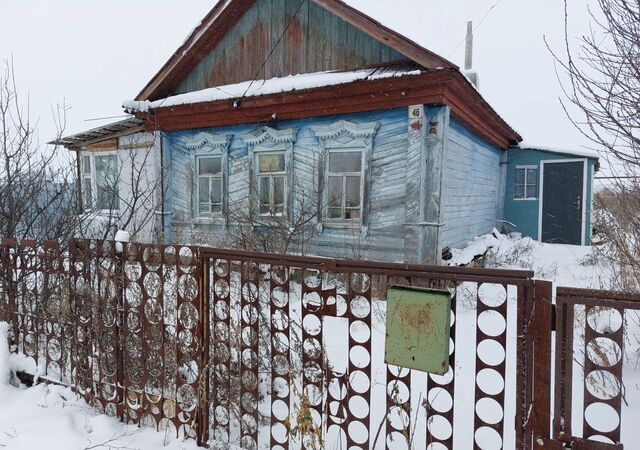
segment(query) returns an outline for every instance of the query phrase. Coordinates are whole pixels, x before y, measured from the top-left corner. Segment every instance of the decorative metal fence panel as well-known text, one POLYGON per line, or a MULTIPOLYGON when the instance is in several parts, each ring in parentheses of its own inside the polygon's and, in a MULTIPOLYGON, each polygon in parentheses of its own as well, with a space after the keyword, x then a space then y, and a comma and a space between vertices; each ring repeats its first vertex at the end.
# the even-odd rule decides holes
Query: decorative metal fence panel
POLYGON ((4 317, 12 323, 12 338, 17 349, 38 362, 40 376, 44 381, 70 385, 91 404, 126 422, 159 427, 172 427, 188 436, 195 436, 202 349, 203 331, 200 312, 203 308, 200 292, 201 267, 197 248, 115 243, 83 240, 71 241, 66 249, 50 241, 38 246, 35 242, 16 243, 5 239, 2 243, 2 285, 4 317))
POLYGON ((529 367, 533 365, 527 338, 534 285, 529 272, 447 268, 328 260, 319 258, 284 257, 244 252, 201 249, 209 301, 210 416, 209 437, 215 442, 250 449, 266 448, 389 449, 517 448, 530 448, 532 433, 525 432, 533 398, 529 367), (447 288, 453 296, 452 306, 450 370, 445 376, 437 376, 384 364, 385 310, 386 288, 391 285, 447 288))
MULTIPOLYGON (((556 439, 578 436, 613 444, 621 442, 621 432, 625 419, 623 404, 627 404, 636 407, 640 397, 636 386, 639 378, 637 368, 640 361, 640 296, 615 292, 558 288, 556 300, 556 316, 555 401, 553 427, 553 434, 556 439), (624 379, 625 372, 630 379, 624 379)), ((636 429, 630 427, 631 433, 637 433, 636 429)))

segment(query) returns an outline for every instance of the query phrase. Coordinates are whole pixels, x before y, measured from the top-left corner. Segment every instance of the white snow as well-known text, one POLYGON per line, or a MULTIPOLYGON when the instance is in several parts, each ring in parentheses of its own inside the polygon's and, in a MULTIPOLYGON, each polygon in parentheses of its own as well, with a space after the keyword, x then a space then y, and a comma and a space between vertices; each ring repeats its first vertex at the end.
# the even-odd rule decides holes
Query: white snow
POLYGON ((495 268, 532 270, 535 274, 535 278, 551 281, 557 286, 581 288, 610 289, 612 269, 602 258, 598 258, 598 250, 589 246, 583 246, 541 243, 528 237, 523 237, 518 233, 513 233, 508 236, 502 234, 495 230, 490 234, 480 236, 469 242, 467 246, 461 249, 451 249, 453 258, 446 263, 451 266, 465 266, 478 257, 485 256, 486 266, 495 268))
POLYGON ((9 325, 5 322, 0 322, 0 388, 3 386, 8 384, 10 380, 10 358, 8 344, 8 335, 9 325))
POLYGON ((115 248, 117 253, 121 253, 125 250, 124 249, 123 243, 127 243, 130 242, 130 233, 126 231, 122 230, 118 230, 115 235, 114 239, 116 242, 115 248))
POLYGON ((198 448, 194 440, 177 439, 171 432, 159 432, 151 428, 139 428, 134 425, 126 425, 113 418, 99 413, 73 393, 71 389, 53 385, 41 384, 27 390, 24 386, 16 387, 9 384, 12 370, 35 369, 34 364, 25 365, 26 358, 15 355, 10 356, 7 341, 8 324, 0 321, 0 448, 10 450, 40 449, 53 450, 109 449, 120 448, 135 449, 194 450, 198 448))
POLYGON ((582 148, 570 149, 563 149, 541 145, 537 145, 527 142, 521 142, 519 145, 519 149, 526 149, 539 150, 545 152, 550 152, 564 155, 575 156, 579 156, 591 158, 599 158, 599 155, 597 151, 582 148))
POLYGON ((125 101, 122 106, 128 111, 147 112, 157 108, 234 99, 246 97, 253 97, 343 84, 364 80, 376 80, 395 77, 420 75, 421 70, 399 70, 391 68, 379 69, 375 68, 363 70, 340 72, 323 72, 295 75, 267 80, 248 81, 230 85, 221 86, 173 96, 152 102, 146 101, 125 101))

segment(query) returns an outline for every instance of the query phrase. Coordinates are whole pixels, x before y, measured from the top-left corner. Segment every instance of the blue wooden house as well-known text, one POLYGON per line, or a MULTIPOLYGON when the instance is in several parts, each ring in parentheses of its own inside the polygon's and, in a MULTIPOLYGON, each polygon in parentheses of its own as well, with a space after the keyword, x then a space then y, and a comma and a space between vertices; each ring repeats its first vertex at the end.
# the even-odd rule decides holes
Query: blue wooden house
MULTIPOLYGON (((521 173, 511 173, 508 161, 529 152, 512 150, 523 139, 496 113, 457 66, 338 0, 228 0, 220 1, 137 97, 123 106, 161 138, 162 177, 164 181, 161 204, 162 229, 166 240, 208 241, 207 237, 236 234, 246 227, 294 226, 302 220, 313 225, 314 232, 297 251, 332 257, 358 257, 390 261, 439 263, 444 248, 464 246, 471 238, 486 233, 521 213, 524 223, 518 227, 530 235, 527 212, 512 209, 516 200, 510 186, 521 191, 521 173)), ((525 171, 525 193, 531 193, 527 178, 535 175, 525 171)))

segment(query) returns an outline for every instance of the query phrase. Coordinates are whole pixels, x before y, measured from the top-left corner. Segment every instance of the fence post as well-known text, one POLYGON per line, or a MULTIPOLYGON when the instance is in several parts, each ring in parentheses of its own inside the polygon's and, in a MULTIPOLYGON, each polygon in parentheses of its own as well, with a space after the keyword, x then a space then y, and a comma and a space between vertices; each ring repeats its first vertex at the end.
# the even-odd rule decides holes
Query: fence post
POLYGON ((551 438, 551 384, 552 346, 553 300, 553 286, 551 282, 545 281, 534 281, 534 299, 532 314, 531 332, 529 337, 533 342, 533 382, 531 387, 533 395, 533 406, 531 414, 531 427, 534 443, 540 438, 551 438))
POLYGON ((209 386, 210 382, 209 371, 210 373, 209 362, 210 350, 209 343, 210 337, 209 314, 209 283, 210 261, 208 257, 202 255, 199 248, 197 257, 200 261, 198 273, 198 305, 201 330, 199 337, 200 360, 198 363, 200 377, 197 396, 198 400, 197 437, 197 442, 199 446, 206 446, 209 440, 209 386))
POLYGON ((126 327, 126 322, 124 299, 125 295, 124 293, 125 285, 124 276, 125 244, 122 244, 122 251, 120 252, 114 249, 114 260, 115 264, 114 271, 115 282, 117 287, 115 332, 116 348, 116 388, 118 409, 121 413, 120 419, 124 420, 122 404, 126 403, 127 393, 125 387, 124 364, 124 339, 122 333, 123 327, 126 327))

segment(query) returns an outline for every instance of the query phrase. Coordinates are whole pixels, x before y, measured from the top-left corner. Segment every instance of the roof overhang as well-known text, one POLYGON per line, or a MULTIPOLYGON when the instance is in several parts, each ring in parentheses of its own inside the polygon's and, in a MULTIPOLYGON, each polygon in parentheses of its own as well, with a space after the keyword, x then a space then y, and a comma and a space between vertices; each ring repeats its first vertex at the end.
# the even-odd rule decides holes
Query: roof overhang
MULTIPOLYGON (((195 68, 222 40, 233 26, 244 16, 257 0, 220 0, 199 25, 136 97, 136 101, 155 100, 172 95, 175 88, 183 78, 195 68)), ((346 22, 366 33, 425 68, 457 68, 457 66, 446 59, 428 50, 397 32, 385 26, 354 8, 339 0, 309 0, 336 15, 346 22)))
POLYGON ((76 151, 91 145, 139 132, 145 131, 146 127, 145 122, 135 117, 131 118, 92 129, 87 131, 55 140, 48 143, 51 145, 58 145, 73 151, 76 151))
POLYGON ((374 80, 361 80, 345 84, 246 98, 239 102, 233 99, 156 108, 146 112, 135 112, 136 117, 145 121, 147 130, 173 131, 246 124, 261 124, 281 120, 292 120, 399 108, 420 104, 432 106, 445 105, 450 107, 453 118, 490 143, 502 149, 517 145, 522 139, 491 107, 468 80, 458 69, 431 70, 420 75, 374 80))

